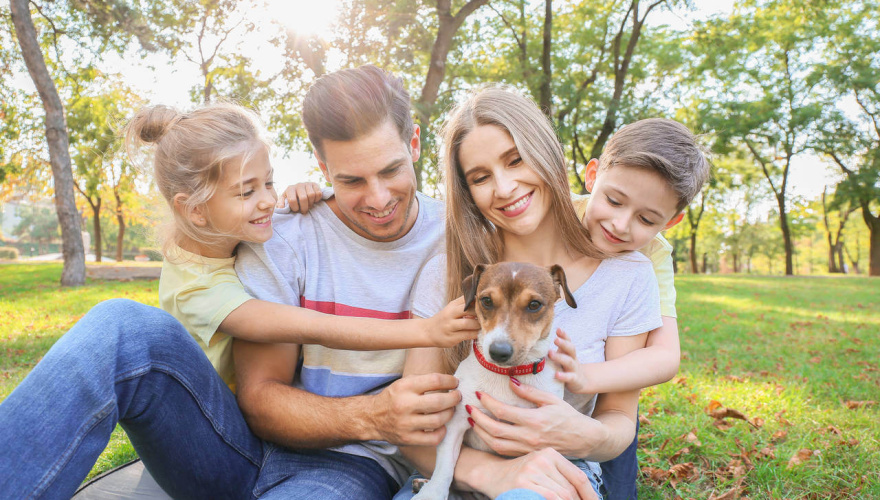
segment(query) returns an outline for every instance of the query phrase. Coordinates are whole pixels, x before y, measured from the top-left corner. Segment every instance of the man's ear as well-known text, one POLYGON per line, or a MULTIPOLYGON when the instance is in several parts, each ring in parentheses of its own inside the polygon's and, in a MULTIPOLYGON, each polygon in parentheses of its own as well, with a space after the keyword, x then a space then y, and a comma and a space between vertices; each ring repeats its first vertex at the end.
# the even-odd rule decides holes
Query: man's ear
POLYGON ((412 136, 410 139, 409 145, 412 155, 412 160, 414 163, 417 162, 420 157, 421 146, 420 141, 420 129, 419 125, 414 125, 414 131, 412 136))
POLYGON ((684 211, 680 212, 675 216, 665 225, 664 230, 669 229, 673 227, 683 220, 684 215, 684 211))
POLYGON ((586 189, 591 192, 592 192, 594 184, 596 180, 599 164, 598 159, 592 158, 588 163, 585 169, 584 174, 584 178, 586 189))
POLYGON ((329 172, 329 170, 324 162, 321 158, 317 150, 318 149, 313 149, 313 153, 318 162, 318 164, 326 181, 332 185, 332 181, 329 172))
POLYGON ((186 200, 188 199, 188 195, 181 193, 177 193, 173 198, 173 210, 180 214, 186 215, 195 226, 200 227, 205 227, 207 224, 204 208, 201 206, 194 207, 193 210, 186 214, 185 207, 186 200))

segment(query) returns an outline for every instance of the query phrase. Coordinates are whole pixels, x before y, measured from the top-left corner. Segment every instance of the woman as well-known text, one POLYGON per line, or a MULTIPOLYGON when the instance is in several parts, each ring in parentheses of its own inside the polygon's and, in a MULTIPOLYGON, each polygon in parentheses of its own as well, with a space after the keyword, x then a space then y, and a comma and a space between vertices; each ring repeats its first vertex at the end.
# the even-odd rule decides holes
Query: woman
MULTIPOLYGON (((576 215, 570 199, 565 156, 549 122, 533 102, 509 90, 493 87, 476 92, 452 112, 443 130, 447 208, 446 254, 429 260, 415 286, 413 314, 428 317, 462 293, 460 282, 480 263, 519 261, 544 266, 561 264, 580 309, 570 309, 563 301, 556 304, 554 325, 568 332, 576 345, 580 362, 597 362, 618 357, 644 346, 647 332, 661 325, 656 282, 649 261, 635 254, 603 260, 576 215), (447 283, 445 290, 436 283, 447 283)), ((481 401, 499 420, 475 410, 472 415, 475 431, 491 448, 504 458, 471 449, 463 449, 456 468, 454 487, 492 497, 515 488, 526 488, 547 498, 591 498, 587 483, 598 493, 601 483, 598 462, 614 458, 630 444, 634 436, 638 391, 590 396, 566 394, 564 400, 511 380, 512 390, 538 406, 533 409, 512 408, 483 395, 481 401)), ((467 354, 467 345, 446 353, 438 349, 411 350, 404 375, 449 370, 467 354)), ((433 467, 434 448, 410 448, 402 450, 421 472, 429 474, 433 467)), ((407 485, 396 498, 407 497, 407 485)))

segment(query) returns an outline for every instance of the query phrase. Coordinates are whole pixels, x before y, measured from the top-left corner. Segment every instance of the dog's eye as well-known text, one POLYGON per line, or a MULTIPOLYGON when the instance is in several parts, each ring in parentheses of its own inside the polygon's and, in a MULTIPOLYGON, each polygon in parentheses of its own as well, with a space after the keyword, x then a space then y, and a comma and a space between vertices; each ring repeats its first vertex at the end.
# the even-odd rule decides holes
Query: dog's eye
POLYGON ((532 312, 536 312, 540 310, 543 306, 544 305, 540 302, 536 300, 532 300, 528 305, 527 307, 528 311, 532 312))
POLYGON ((485 296, 480 299, 480 301, 483 307, 489 309, 493 307, 493 303, 491 297, 485 296))

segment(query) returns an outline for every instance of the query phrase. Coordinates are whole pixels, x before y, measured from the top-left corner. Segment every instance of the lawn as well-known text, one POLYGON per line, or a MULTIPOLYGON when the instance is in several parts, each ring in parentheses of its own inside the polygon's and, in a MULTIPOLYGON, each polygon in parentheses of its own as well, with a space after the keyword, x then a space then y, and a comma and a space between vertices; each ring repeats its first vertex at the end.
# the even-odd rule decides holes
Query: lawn
MULTIPOLYGON (((880 373, 878 363, 880 348, 880 280, 860 278, 795 278, 728 276, 681 276, 677 282, 683 356, 680 374, 671 382, 643 392, 642 408, 640 499, 693 498, 880 498, 880 373)), ((7 353, 0 361, 0 399, 5 398, 59 336, 98 301, 123 296, 152 305, 157 304, 157 281, 92 282, 78 289, 59 289, 60 264, 0 265, 0 347, 7 353)), ((129 460, 135 454, 119 429, 92 474, 129 460)))

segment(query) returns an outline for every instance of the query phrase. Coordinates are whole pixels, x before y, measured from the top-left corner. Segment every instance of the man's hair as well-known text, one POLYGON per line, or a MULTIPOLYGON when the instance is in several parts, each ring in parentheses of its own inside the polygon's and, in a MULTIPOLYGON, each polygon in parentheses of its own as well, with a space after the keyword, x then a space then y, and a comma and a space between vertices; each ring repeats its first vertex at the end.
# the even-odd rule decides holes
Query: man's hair
POLYGON ((652 118, 638 121, 623 127, 612 136, 599 159, 599 170, 606 170, 618 165, 634 168, 640 168, 656 172, 666 179, 678 196, 677 212, 683 210, 698 194, 709 177, 710 164, 695 135, 684 125, 673 120, 660 118, 652 118))
POLYGON ((412 136, 414 128, 408 92, 404 88, 402 80, 372 65, 365 65, 357 68, 340 70, 320 77, 310 87, 303 102, 303 120, 309 139, 319 156, 323 157, 323 140, 350 141, 362 136, 389 120, 396 126, 402 140, 407 143, 412 136))

